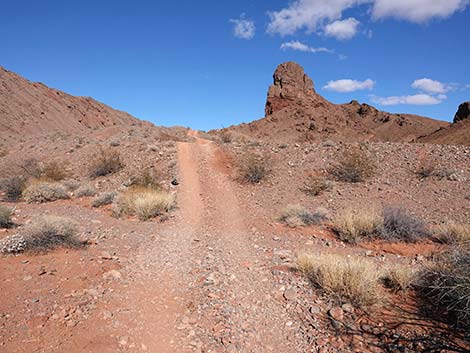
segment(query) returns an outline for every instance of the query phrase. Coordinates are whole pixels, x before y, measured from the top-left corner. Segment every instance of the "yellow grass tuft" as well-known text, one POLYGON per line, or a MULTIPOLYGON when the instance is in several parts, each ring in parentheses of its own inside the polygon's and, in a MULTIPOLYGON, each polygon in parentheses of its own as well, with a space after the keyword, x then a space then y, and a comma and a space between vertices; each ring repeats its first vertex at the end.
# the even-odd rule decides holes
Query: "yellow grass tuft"
POLYGON ((348 242, 355 243, 362 239, 371 237, 377 233, 383 223, 381 212, 375 207, 369 207, 371 208, 360 210, 356 213, 351 209, 347 209, 337 215, 334 220, 334 230, 338 235, 341 240, 348 242))

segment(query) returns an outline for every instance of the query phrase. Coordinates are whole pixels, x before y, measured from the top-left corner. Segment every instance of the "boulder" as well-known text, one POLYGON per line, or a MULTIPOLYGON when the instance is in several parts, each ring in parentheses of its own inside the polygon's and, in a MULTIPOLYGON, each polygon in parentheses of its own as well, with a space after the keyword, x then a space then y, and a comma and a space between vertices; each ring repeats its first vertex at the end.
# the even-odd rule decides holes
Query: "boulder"
POLYGON ((454 123, 456 123, 463 120, 470 119, 470 101, 468 101, 461 104, 460 105, 456 114, 455 115, 454 119, 454 123))

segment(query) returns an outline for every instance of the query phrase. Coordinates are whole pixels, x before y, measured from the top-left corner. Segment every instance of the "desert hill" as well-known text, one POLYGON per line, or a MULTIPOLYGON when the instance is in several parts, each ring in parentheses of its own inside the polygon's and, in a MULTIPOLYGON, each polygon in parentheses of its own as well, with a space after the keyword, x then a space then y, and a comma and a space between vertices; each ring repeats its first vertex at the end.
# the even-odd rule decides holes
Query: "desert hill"
POLYGON ((305 73, 301 66, 293 62, 286 62, 278 66, 274 74, 274 84, 269 88, 265 111, 265 117, 251 123, 231 127, 226 130, 261 139, 274 139, 286 142, 291 141, 311 141, 328 140, 352 142, 357 141, 376 141, 409 142, 443 129, 450 125, 446 122, 409 114, 393 114, 381 111, 369 105, 353 101, 347 104, 333 104, 324 98, 315 91, 313 82, 305 73))

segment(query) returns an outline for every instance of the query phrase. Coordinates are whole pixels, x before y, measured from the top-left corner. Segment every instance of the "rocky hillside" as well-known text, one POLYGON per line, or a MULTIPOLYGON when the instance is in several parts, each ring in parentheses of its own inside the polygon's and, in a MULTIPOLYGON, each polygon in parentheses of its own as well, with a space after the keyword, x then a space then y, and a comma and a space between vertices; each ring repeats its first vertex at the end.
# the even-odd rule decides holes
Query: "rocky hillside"
POLYGON ((274 84, 269 88, 265 111, 265 117, 257 121, 229 128, 230 131, 243 134, 254 138, 267 140, 273 138, 282 141, 318 141, 325 140, 348 141, 377 141, 410 142, 420 137, 429 135, 441 129, 446 128, 449 124, 445 122, 408 114, 393 114, 380 111, 369 105, 353 101, 348 104, 337 105, 330 102, 316 93, 313 82, 305 73, 301 66, 293 62, 287 62, 278 66, 274 74, 274 84))
POLYGON ((116 127, 127 127, 141 125, 154 126, 143 122, 124 112, 119 111, 87 97, 75 97, 55 89, 50 88, 41 83, 33 83, 12 72, 0 67, 0 138, 6 145, 26 137, 37 136, 59 132, 67 134, 84 133, 116 127))

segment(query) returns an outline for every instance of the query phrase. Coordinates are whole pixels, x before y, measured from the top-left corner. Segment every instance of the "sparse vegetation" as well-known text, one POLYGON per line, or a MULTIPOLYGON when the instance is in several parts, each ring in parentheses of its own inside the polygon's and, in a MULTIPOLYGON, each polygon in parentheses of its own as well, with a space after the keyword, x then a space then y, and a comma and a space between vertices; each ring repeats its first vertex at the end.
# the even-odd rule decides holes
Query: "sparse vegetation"
POLYGON ((31 203, 41 203, 50 202, 62 199, 68 199, 69 195, 63 185, 56 183, 43 182, 39 181, 41 182, 36 182, 27 187, 23 193, 23 196, 26 202, 31 203))
POLYGON ((80 183, 76 180, 73 179, 63 180, 62 185, 68 190, 66 191, 72 192, 76 190, 80 187, 80 183))
POLYGON ((0 180, 0 190, 4 193, 6 201, 18 201, 21 197, 26 187, 26 179, 21 176, 10 176, 12 177, 5 178, 0 180))
POLYGON ((397 241, 414 242, 430 235, 430 233, 425 224, 422 220, 410 215, 408 211, 397 207, 385 207, 383 211, 383 225, 380 231, 380 237, 386 240, 397 241))
POLYGON ((160 176, 154 171, 156 170, 152 170, 148 169, 150 170, 145 170, 142 174, 132 177, 130 183, 131 186, 141 187, 154 189, 157 190, 161 190, 162 188, 160 181, 160 176))
POLYGON ((40 168, 40 177, 50 181, 60 181, 66 178, 67 177, 67 173, 64 168, 63 166, 64 165, 54 161, 46 164, 40 168))
POLYGON ((74 193, 76 197, 92 197, 96 195, 97 193, 96 189, 93 187, 89 185, 82 185, 74 193))
POLYGON ((175 199, 171 193, 150 188, 140 187, 131 187, 122 194, 118 196, 115 204, 114 211, 117 216, 126 215, 136 215, 140 220, 145 221, 155 217, 160 216, 169 211, 174 207, 175 199))
POLYGON ((417 167, 415 173, 420 179, 425 179, 429 177, 433 176, 436 171, 436 166, 435 162, 422 155, 419 159, 417 167))
POLYGON ((392 267, 386 270, 382 278, 386 286, 395 292, 404 292, 412 288, 415 282, 417 277, 417 273, 412 267, 408 266, 401 265, 392 267))
POLYGON ((359 149, 353 149, 355 150, 346 151, 339 160, 338 164, 331 169, 330 172, 337 180, 344 182, 356 183, 361 182, 370 177, 374 174, 376 167, 372 159, 363 151, 359 149))
POLYGON ((446 224, 439 226, 435 234, 438 241, 445 244, 453 244, 470 243, 470 224, 446 223, 446 224))
POLYGON ((112 204, 117 195, 118 195, 117 192, 107 192, 100 195, 93 200, 91 205, 96 208, 99 207, 112 204))
POLYGON ((358 307, 370 306, 379 302, 379 283, 380 273, 374 263, 370 261, 356 257, 352 257, 348 258, 343 256, 330 254, 323 254, 319 255, 300 255, 297 262, 299 268, 309 279, 312 283, 327 294, 335 297, 340 301, 345 302, 349 302, 358 307))
POLYGON ((362 209, 355 212, 351 209, 347 209, 338 214, 334 219, 334 225, 333 229, 341 240, 346 242, 355 243, 365 239, 370 239, 378 234, 383 223, 383 220, 380 212, 377 207, 371 207, 366 209, 362 209))
POLYGON ((280 217, 280 221, 293 228, 303 226, 316 225, 320 224, 327 219, 326 211, 320 210, 313 212, 308 210, 302 206, 298 205, 288 205, 282 213, 280 217))
POLYGON ((232 142, 233 141, 233 137, 231 133, 227 132, 222 132, 220 135, 221 141, 226 144, 228 144, 232 142))
POLYGON ((13 224, 12 220, 11 218, 13 213, 11 209, 7 207, 0 205, 0 228, 10 228, 13 224))
POLYGON ((331 184, 323 175, 311 173, 307 177, 303 185, 302 190, 303 191, 307 194, 313 196, 317 196, 321 194, 323 192, 330 189, 331 188, 331 184))
POLYGON ((115 173, 123 168, 123 163, 121 159, 120 155, 117 151, 113 150, 107 150, 101 149, 99 153, 93 157, 93 160, 89 168, 89 176, 93 178, 104 176, 115 173))
POLYGON ((261 182, 270 173, 269 162, 267 156, 250 153, 244 155, 240 161, 238 166, 239 178, 243 181, 255 184, 261 182))
POLYGON ((51 250, 58 247, 68 247, 75 248, 83 245, 84 243, 77 238, 78 232, 78 225, 72 220, 68 218, 55 216, 45 216, 38 219, 25 227, 21 233, 26 241, 26 249, 32 251, 42 251, 51 250))
POLYGON ((420 278, 418 288, 418 292, 424 300, 427 308, 431 313, 441 317, 445 316, 454 325, 468 332, 470 328, 470 248, 468 244, 464 246, 459 246, 435 257, 431 264, 425 267, 420 274, 420 278))

